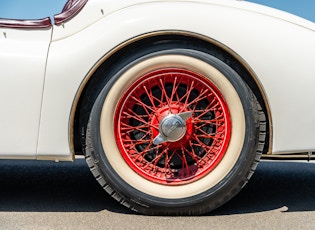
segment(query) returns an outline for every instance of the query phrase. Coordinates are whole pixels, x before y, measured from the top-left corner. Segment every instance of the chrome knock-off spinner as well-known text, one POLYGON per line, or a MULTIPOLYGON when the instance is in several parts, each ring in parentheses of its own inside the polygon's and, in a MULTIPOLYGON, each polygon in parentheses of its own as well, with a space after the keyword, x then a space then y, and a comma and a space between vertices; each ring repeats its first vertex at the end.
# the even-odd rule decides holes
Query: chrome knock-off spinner
POLYGON ((178 141, 185 135, 186 131, 186 121, 192 116, 192 112, 182 112, 184 113, 174 114, 170 114, 164 117, 160 123, 159 126, 159 134, 154 138, 153 143, 156 145, 161 144, 167 142, 174 142, 178 141))

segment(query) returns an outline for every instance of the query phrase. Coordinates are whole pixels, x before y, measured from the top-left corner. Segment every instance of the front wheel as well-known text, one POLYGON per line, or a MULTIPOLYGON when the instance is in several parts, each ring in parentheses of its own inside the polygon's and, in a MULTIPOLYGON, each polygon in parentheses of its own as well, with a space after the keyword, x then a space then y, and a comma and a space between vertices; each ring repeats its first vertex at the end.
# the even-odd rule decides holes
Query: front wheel
POLYGON ((205 53, 189 49, 174 49, 159 47, 154 51, 146 52, 142 55, 136 54, 130 55, 129 63, 124 63, 123 68, 118 64, 116 72, 105 85, 93 106, 88 126, 86 155, 89 166, 100 183, 108 193, 125 205, 139 212, 152 215, 176 215, 199 214, 211 211, 224 203, 235 195, 247 181, 255 168, 257 156, 256 151, 258 139, 258 125, 256 102, 252 93, 235 71, 215 57, 205 53))

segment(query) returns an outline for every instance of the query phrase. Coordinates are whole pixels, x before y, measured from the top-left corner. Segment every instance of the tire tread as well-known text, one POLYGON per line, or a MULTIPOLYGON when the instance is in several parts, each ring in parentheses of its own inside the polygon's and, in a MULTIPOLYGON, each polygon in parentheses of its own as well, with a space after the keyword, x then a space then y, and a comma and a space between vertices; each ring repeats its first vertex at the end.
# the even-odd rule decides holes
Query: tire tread
POLYGON ((86 143, 87 143, 84 153, 85 151, 85 157, 87 164, 89 168, 96 180, 109 195, 121 204, 126 207, 134 211, 138 211, 132 207, 130 203, 125 200, 115 191, 112 188, 106 181, 104 177, 101 174, 101 172, 98 167, 97 162, 94 158, 93 156, 94 150, 92 145, 92 141, 90 132, 91 128, 91 124, 90 119, 87 127, 86 138, 86 143))

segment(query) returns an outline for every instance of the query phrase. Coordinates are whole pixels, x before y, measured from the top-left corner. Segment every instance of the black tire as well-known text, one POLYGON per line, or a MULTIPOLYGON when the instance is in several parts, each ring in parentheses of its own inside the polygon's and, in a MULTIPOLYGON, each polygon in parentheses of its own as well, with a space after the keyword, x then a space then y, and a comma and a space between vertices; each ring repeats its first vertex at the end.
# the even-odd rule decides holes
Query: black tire
MULTIPOLYGON (((171 48, 160 45, 154 50, 146 51, 138 51, 126 58, 127 63, 117 65, 116 72, 105 85, 98 97, 91 112, 86 135, 86 160, 93 174, 104 189, 113 197, 124 205, 140 213, 152 215, 195 215, 208 212, 220 206, 237 194, 246 183, 254 171, 260 156, 257 151, 259 131, 259 124, 258 111, 255 99, 252 93, 236 72, 220 60, 206 53, 185 48, 171 48), (221 97, 227 108, 227 120, 223 124, 230 127, 224 134, 224 139, 228 139, 228 143, 218 141, 221 154, 212 166, 202 166, 206 168, 195 179, 192 175, 186 176, 182 173, 180 178, 168 181, 163 173, 157 179, 148 172, 145 166, 133 166, 123 153, 126 146, 120 146, 119 138, 124 139, 126 134, 118 131, 118 123, 124 121, 124 116, 117 118, 120 109, 131 100, 128 95, 132 94, 131 89, 136 91, 145 80, 142 76, 162 68, 162 69, 175 68, 185 72, 181 77, 186 76, 186 70, 195 73, 199 76, 202 83, 204 77, 206 84, 218 90, 219 100, 221 97), (227 147, 221 147, 220 142, 227 147)), ((197 151, 196 144, 191 144, 192 140, 182 141, 183 137, 179 137, 175 140, 166 140, 166 144, 152 144, 154 130, 149 130, 150 136, 150 144, 145 144, 143 148, 174 148, 183 148, 179 146, 190 143, 191 148, 187 147, 188 153, 179 151, 183 158, 187 158, 197 151)), ((171 154, 167 151, 164 160, 156 161, 158 153, 153 158, 144 154, 142 161, 155 162, 153 170, 160 170, 157 168, 167 165, 166 160, 171 154)), ((206 145, 215 145, 211 138, 198 138, 203 141, 198 149, 204 154, 199 158, 208 158, 204 161, 211 163, 206 145)), ((198 131, 212 136, 212 132, 219 132, 219 125, 214 126, 204 125, 208 128, 198 131)), ((174 173, 184 169, 177 169, 176 163, 179 159, 173 161, 169 160, 174 166, 167 166, 168 172, 174 173)), ((194 127, 189 129, 186 121, 185 129, 186 135, 194 136, 198 129, 194 127)), ((198 164, 193 160, 184 160, 188 168, 198 164)), ((145 139, 144 135, 141 130, 139 139, 145 139)), ((195 95, 200 95, 204 89, 200 89, 195 95)), ((198 116, 192 112, 192 120, 198 116)), ((188 108, 186 109, 196 111, 197 104, 194 109, 188 108)), ((137 104, 133 102, 132 111, 137 104)), ((129 117, 128 124, 133 122, 129 117)), ((159 120, 158 126, 161 127, 161 120, 159 120)), ((170 102, 176 104, 175 99, 170 102)), ((135 148, 136 152, 141 150, 135 148)), ((131 153, 126 150, 127 154, 131 153)))

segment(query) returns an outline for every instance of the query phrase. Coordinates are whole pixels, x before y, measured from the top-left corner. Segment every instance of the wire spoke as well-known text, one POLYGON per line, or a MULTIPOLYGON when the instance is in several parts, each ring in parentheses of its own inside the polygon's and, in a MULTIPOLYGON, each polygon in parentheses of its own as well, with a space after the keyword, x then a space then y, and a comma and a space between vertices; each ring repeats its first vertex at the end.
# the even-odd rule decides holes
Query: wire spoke
POLYGON ((158 129, 158 127, 153 125, 149 122, 143 119, 143 116, 137 114, 133 111, 130 109, 129 108, 127 113, 127 111, 124 111, 123 113, 126 117, 124 118, 132 118, 140 122, 141 122, 149 127, 154 127, 152 128, 158 129))

